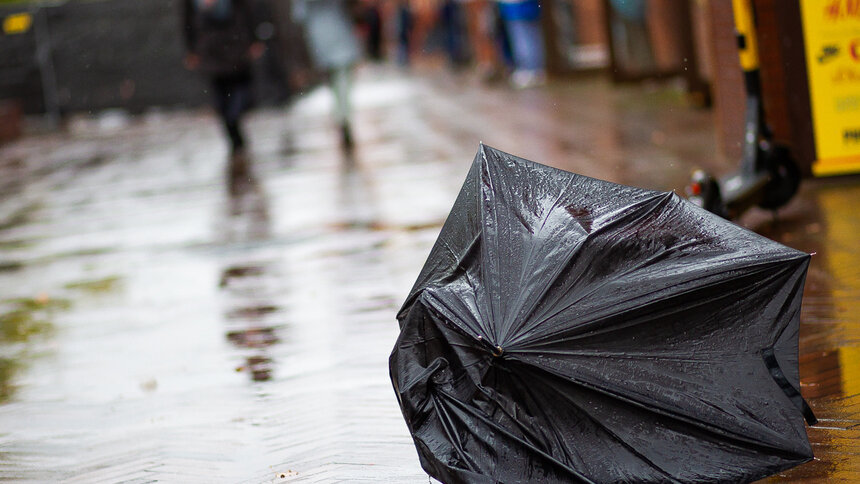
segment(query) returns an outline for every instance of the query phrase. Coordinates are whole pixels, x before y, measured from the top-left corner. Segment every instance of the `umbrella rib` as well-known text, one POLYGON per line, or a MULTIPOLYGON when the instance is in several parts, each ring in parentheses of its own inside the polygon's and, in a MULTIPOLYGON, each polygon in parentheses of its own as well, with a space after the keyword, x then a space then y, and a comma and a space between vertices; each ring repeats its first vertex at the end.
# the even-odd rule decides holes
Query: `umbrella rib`
MULTIPOLYGON (((454 323, 454 319, 448 315, 444 314, 443 310, 449 310, 437 297, 425 291, 420 298, 425 302, 424 306, 446 326, 466 337, 482 341, 481 334, 472 334, 466 330, 475 331, 475 328, 469 327, 464 320, 463 322, 466 326, 466 329, 454 323)), ((491 346, 489 341, 483 341, 487 344, 491 346)), ((481 325, 478 320, 479 330, 481 325)))
POLYGON ((459 401, 453 396, 444 391, 439 390, 438 394, 443 395, 449 399, 451 404, 455 407, 479 420, 486 425, 493 428, 506 437, 532 450, 542 457, 568 471, 574 477, 584 483, 595 484, 592 480, 580 472, 570 468, 551 455, 541 450, 536 448, 511 432, 485 416, 459 401))
POLYGON ((573 355, 588 358, 609 358, 639 360, 661 360, 681 362, 708 362, 708 359, 677 356, 671 356, 652 354, 624 352, 616 352, 588 351, 571 349, 571 350, 549 350, 530 348, 517 348, 515 354, 531 354, 548 355, 569 356, 573 355))
MULTIPOLYGON (((455 267, 455 271, 459 269, 464 276, 474 294, 478 294, 477 287, 473 279, 464 263, 465 259, 475 250, 475 248, 480 246, 479 242, 482 238, 481 233, 477 232, 463 254, 458 254, 450 248, 450 245, 446 243, 445 247, 455 258, 457 262, 455 267)), ((488 320, 482 312, 481 305, 476 297, 475 306, 478 312, 477 324, 486 334, 490 334, 489 329, 482 323, 486 320, 488 320)))
MULTIPOLYGON (((487 390, 480 384, 477 389, 488 398, 496 402, 498 407, 506 416, 510 418, 513 423, 525 434, 529 434, 532 439, 537 440, 537 436, 533 431, 522 424, 515 414, 511 414, 504 405, 498 403, 498 400, 493 397, 493 393, 487 390)), ((562 443, 564 439, 560 439, 556 427, 551 427, 557 443, 562 443)), ((564 446, 560 446, 562 450, 563 450, 568 461, 572 460, 568 449, 564 446)), ((529 384, 521 385, 524 390, 529 393, 533 400, 538 401, 529 390, 529 384)), ((513 378, 519 376, 509 371, 507 373, 513 378)), ((549 417, 545 419, 549 422, 549 417)), ((545 417, 547 417, 543 411, 545 417)))
MULTIPOLYGON (((565 193, 575 180, 571 178, 560 191, 552 205, 543 218, 543 222, 535 235, 532 239, 527 255, 521 268, 518 287, 523 287, 523 282, 525 278, 527 268, 529 268, 534 257, 535 241, 540 239, 539 234, 542 233, 550 217, 558 206, 565 193)), ((516 318, 517 314, 524 304, 524 298, 520 297, 518 303, 509 313, 508 318, 516 318)), ((559 264, 560 268, 556 272, 549 280, 555 280, 563 265, 559 264)), ((505 341, 507 336, 507 332, 501 337, 501 341, 505 341)), ((575 251, 579 244, 576 244, 572 247, 571 252, 575 251)), ((513 327, 514 321, 511 321, 511 328, 513 327)), ((544 287, 541 293, 546 290, 544 287)))
POLYGON ((475 282, 469 274, 468 271, 464 271, 465 277, 472 291, 475 296, 475 307, 478 313, 477 323, 484 332, 488 337, 491 333, 490 329, 486 326, 485 321, 490 321, 482 311, 482 306, 478 300, 477 294, 479 294, 478 287, 475 282))
MULTIPOLYGON (((791 293, 798 293, 802 294, 802 288, 805 283, 805 277, 795 274, 790 278, 795 279, 792 285, 792 289, 791 293)), ((779 334, 773 339, 775 343, 782 339, 783 335, 789 326, 787 323, 779 330, 779 334)), ((780 310, 780 315, 785 314, 789 311, 789 307, 784 305, 780 310)), ((799 307, 792 309, 792 317, 801 309, 799 307)), ((785 320, 789 320, 792 318, 785 318, 785 320)))
POLYGON ((434 392, 433 406, 440 418, 441 425, 449 441, 450 441, 460 457, 464 461, 469 465, 469 470, 474 471, 479 471, 479 469, 465 450, 459 437, 454 430, 455 426, 449 413, 445 410, 445 406, 440 404, 439 399, 439 394, 447 396, 444 391, 434 392))
MULTIPOLYGON (((571 460, 570 452, 566 445, 562 445, 566 442, 561 438, 558 427, 554 426, 549 426, 555 436, 555 440, 559 443, 561 448, 564 451, 566 459, 571 460)), ((520 375, 511 372, 512 376, 519 379, 521 381, 521 385, 525 392, 536 402, 541 401, 541 399, 537 398, 532 391, 532 386, 531 382, 525 382, 520 375)), ((545 420, 550 421, 546 413, 540 405, 538 408, 544 416, 545 420)), ((575 447, 572 451, 576 452, 575 447)), ((579 456, 578 451, 577 454, 579 456)))
MULTIPOLYGON (((482 210, 482 233, 486 228, 486 223, 484 223, 484 215, 489 211, 493 219, 493 227, 498 231, 498 214, 494 208, 489 210, 482 210)), ((481 177, 484 185, 487 185, 492 193, 497 193, 491 176, 489 176, 489 163, 485 163, 487 171, 487 177, 481 177)), ((490 321, 496 321, 495 298, 490 293, 490 300, 488 305, 490 312, 490 321)), ((486 255, 486 259, 490 259, 488 251, 490 243, 489 237, 485 237, 482 245, 482 256, 486 255)), ((482 278, 485 282, 492 280, 486 272, 488 264, 480 264, 482 278)), ((496 256, 495 265, 499 267, 498 252, 497 247, 495 253, 496 256)), ((498 335, 493 334, 494 340, 498 342, 498 335)), ((481 191, 482 202, 484 199, 484 192, 481 191)))

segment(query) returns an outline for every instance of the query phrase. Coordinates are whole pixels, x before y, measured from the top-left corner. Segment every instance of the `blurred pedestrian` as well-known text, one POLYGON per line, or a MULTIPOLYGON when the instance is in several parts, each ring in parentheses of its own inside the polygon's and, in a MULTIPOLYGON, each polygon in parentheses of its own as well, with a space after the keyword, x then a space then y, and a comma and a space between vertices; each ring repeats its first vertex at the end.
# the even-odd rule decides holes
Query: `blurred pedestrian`
POLYGON ((414 20, 411 7, 409 0, 396 0, 396 8, 395 12, 397 44, 396 57, 397 63, 402 66, 408 66, 410 62, 411 50, 411 42, 414 20))
POLYGON ((500 52, 494 41, 495 31, 495 7, 487 0, 459 0, 465 5, 467 31, 478 76, 482 81, 489 82, 500 79, 504 70, 500 52))
POLYGON ((538 0, 499 0, 500 12, 510 40, 514 64, 514 71, 511 76, 511 83, 518 88, 526 88, 544 84, 546 79, 545 70, 545 58, 542 29, 540 22, 540 4, 538 0))
POLYGON ((380 61, 384 60, 383 49, 382 24, 382 16, 379 5, 379 0, 359 0, 356 7, 356 15, 358 24, 364 44, 367 57, 374 61, 380 61))
POLYGON ((412 18, 412 22, 409 42, 411 50, 410 57, 416 59, 424 55, 428 50, 428 42, 432 33, 438 22, 441 12, 441 0, 409 0, 412 18))
POLYGON ((444 45, 450 66, 455 70, 459 70, 468 66, 470 55, 464 9, 461 4, 460 0, 443 0, 440 9, 440 14, 441 26, 444 33, 444 45))
POLYGON ((260 57, 264 49, 264 45, 255 38, 256 27, 250 7, 246 0, 183 0, 183 30, 187 53, 185 61, 187 67, 192 70, 198 70, 209 78, 213 92, 215 107, 220 116, 231 144, 231 156, 243 154, 246 141, 241 125, 241 116, 249 108, 251 100, 251 71, 252 61, 260 57))
POLYGON ((304 26, 311 56, 316 68, 325 73, 334 97, 334 117, 340 128, 342 146, 345 151, 352 151, 354 144, 351 119, 351 102, 350 98, 352 69, 359 59, 358 42, 345 0, 296 0, 294 4, 294 19, 304 26))
POLYGON ((610 0, 609 5, 612 10, 610 14, 611 33, 613 40, 614 54, 617 58, 617 62, 627 70, 633 72, 648 72, 656 69, 656 62, 647 25, 648 17, 648 3, 644 0, 610 0))

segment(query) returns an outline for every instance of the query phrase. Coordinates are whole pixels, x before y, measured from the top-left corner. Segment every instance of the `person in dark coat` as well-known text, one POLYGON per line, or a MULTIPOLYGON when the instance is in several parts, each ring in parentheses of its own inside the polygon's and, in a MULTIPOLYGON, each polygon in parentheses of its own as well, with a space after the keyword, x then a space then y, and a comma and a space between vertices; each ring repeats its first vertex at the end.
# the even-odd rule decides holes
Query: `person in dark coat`
POLYGON ((183 32, 187 50, 186 65, 189 69, 199 71, 210 79, 216 108, 222 120, 231 144, 233 155, 244 152, 245 139, 240 122, 241 115, 249 108, 251 92, 251 71, 252 61, 261 56, 264 48, 262 43, 256 39, 252 12, 247 0, 183 0, 183 32))

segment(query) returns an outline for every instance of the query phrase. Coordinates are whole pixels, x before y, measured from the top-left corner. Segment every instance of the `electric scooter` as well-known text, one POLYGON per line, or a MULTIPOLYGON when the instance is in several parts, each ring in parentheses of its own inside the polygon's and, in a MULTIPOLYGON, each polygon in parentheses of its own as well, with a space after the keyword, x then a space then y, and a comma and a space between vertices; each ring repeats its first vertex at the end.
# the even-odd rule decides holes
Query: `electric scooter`
POLYGON ((751 0, 733 0, 734 13, 741 66, 744 71, 744 82, 747 96, 742 159, 738 170, 718 180, 701 169, 694 172, 690 183, 686 188, 688 198, 691 202, 725 218, 737 218, 748 209, 756 205, 766 209, 775 210, 789 202, 798 190, 801 178, 800 170, 788 147, 775 143, 767 125, 762 103, 758 53, 751 0))

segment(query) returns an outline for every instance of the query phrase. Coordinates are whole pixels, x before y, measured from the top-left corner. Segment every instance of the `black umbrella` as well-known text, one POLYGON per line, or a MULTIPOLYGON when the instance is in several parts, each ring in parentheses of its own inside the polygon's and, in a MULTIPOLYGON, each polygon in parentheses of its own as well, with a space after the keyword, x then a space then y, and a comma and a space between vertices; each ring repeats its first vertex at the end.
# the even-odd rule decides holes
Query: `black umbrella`
POLYGON ((812 459, 803 419, 815 419, 798 392, 798 330, 802 288, 810 257, 716 217, 671 193, 627 187, 562 171, 481 146, 463 187, 431 253, 398 317, 402 330, 390 359, 392 382, 425 471, 444 482, 738 482, 754 480, 812 459))

